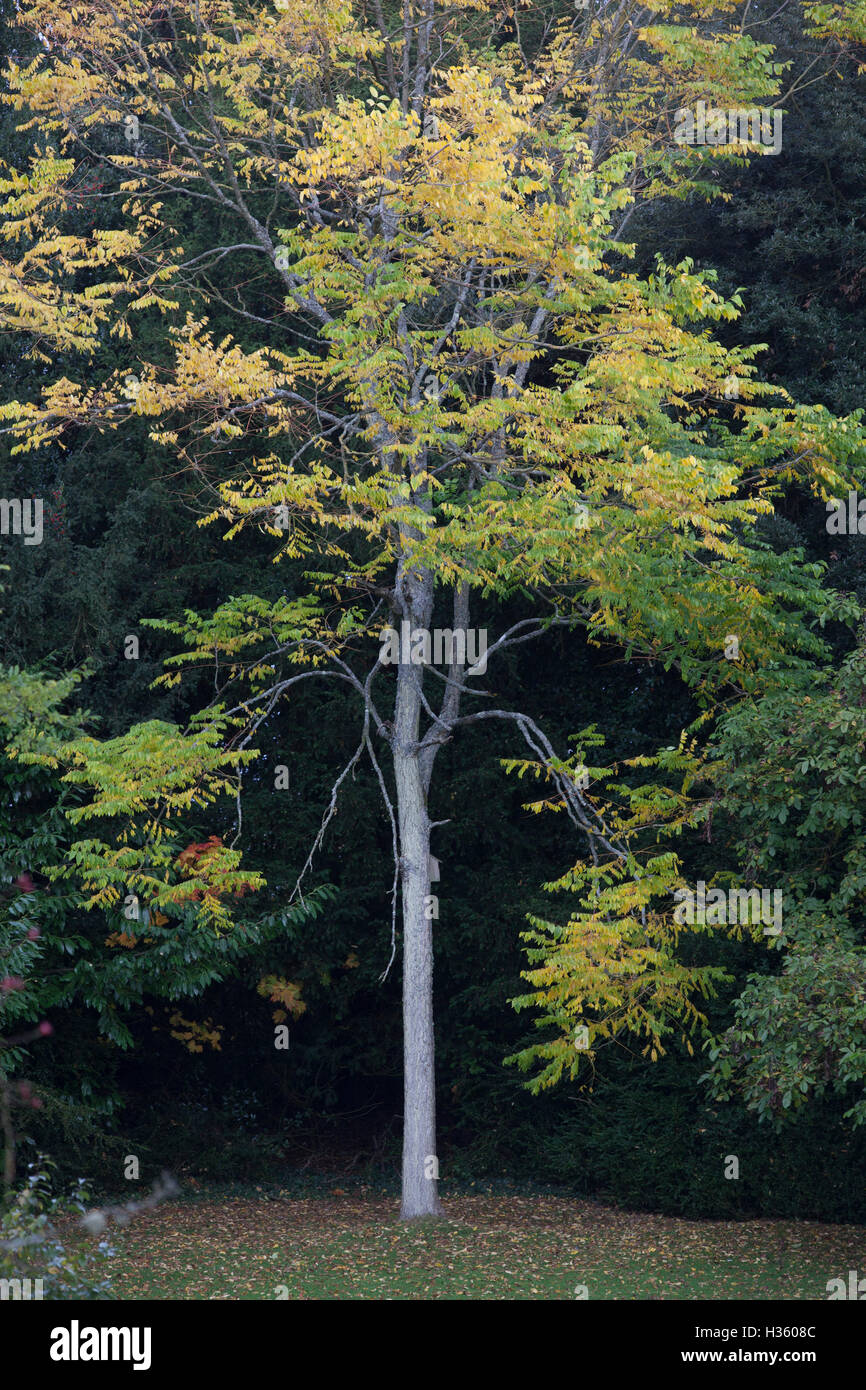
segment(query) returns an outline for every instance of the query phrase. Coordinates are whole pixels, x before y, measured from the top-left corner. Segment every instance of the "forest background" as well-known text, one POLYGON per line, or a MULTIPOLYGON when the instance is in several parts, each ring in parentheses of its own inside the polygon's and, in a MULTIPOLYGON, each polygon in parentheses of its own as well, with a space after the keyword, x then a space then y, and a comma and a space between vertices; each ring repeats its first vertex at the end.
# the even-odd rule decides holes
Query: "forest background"
MULTIPOLYGON (((441 1183, 545 1183, 633 1207, 704 1218, 756 1215, 866 1221, 866 1137, 857 1123, 866 1044, 859 883, 866 866, 859 825, 863 794, 862 633, 853 621, 829 623, 810 700, 796 683, 772 705, 729 700, 713 821, 685 831, 675 844, 688 882, 735 870, 746 842, 758 873, 774 857, 787 881, 802 873, 808 901, 852 895, 842 941, 809 940, 814 970, 780 1023, 773 1024, 772 989, 753 997, 752 1024, 766 1008, 772 1037, 804 1103, 764 1104, 734 1070, 708 1084, 709 1051, 672 1035, 654 1062, 633 1037, 608 1042, 592 1056, 592 1088, 568 1083, 533 1096, 521 1070, 503 1062, 538 1039, 533 1019, 509 1003, 524 992, 526 915, 548 920, 558 908, 544 887, 575 860, 574 829, 564 816, 527 813, 528 789, 501 762, 525 756, 519 738, 479 724, 441 752, 435 809, 441 912, 435 926, 438 1146, 441 1183), (739 1155, 740 1180, 719 1181, 726 1154, 739 1155)), ((286 905, 318 833, 333 781, 357 743, 354 698, 339 691, 277 707, 258 737, 262 755, 243 784, 243 863, 268 885, 239 899, 233 916, 250 940, 170 961, 171 984, 135 972, 123 922, 83 911, 79 890, 45 875, 72 840, 61 773, 6 756, 0 825, 3 948, 34 925, 40 934, 3 964, 7 978, 40 981, 7 1001, 12 1032, 50 1018, 53 1033, 5 1058, 11 1076, 25 1075, 41 1107, 15 1106, 20 1159, 47 1150, 70 1178, 84 1171, 111 1191, 133 1153, 148 1174, 274 1181, 283 1173, 348 1174, 396 1183, 402 1095, 400 961, 381 979, 391 953, 391 832, 370 767, 348 779, 304 887, 307 907, 286 905), (99 986, 89 991, 85 974, 98 955, 99 986), (277 1025, 289 1026, 289 1048, 274 1048, 277 1025)), ((46 543, 34 548, 3 537, 0 720, 13 746, 85 728, 108 740, 149 719, 182 725, 200 705, 201 687, 153 688, 177 639, 141 621, 214 610, 228 594, 296 592, 304 563, 269 564, 268 537, 251 527, 226 546, 217 527, 195 526, 206 507, 139 421, 119 435, 81 428, 60 444, 20 453, 8 429, 0 438, 0 496, 46 498, 46 543), (140 657, 128 660, 129 634, 139 634, 140 657)), ((767 344, 757 360, 762 380, 845 418, 860 407, 866 364, 865 91, 857 42, 829 53, 800 8, 759 3, 750 19, 788 69, 782 154, 712 169, 721 197, 649 200, 628 221, 637 274, 652 275, 656 257, 718 271, 717 292, 743 296, 741 317, 713 328, 725 344, 767 344)), ((539 642, 509 652, 495 672, 499 703, 519 707, 530 690, 532 714, 564 755, 576 731, 593 725, 603 737, 605 765, 676 745, 701 708, 678 670, 555 627, 539 642)), ((827 592, 866 602, 865 537, 829 533, 825 501, 791 481, 760 530, 776 553, 801 547, 827 592)), ((753 979, 780 980, 783 951, 717 934, 682 943, 688 964, 723 968, 729 977, 704 1007, 710 1034, 722 1036, 753 979)), ((37 400, 47 365, 22 353, 22 334, 0 324, 3 401, 37 400)), ((77 234, 100 217, 100 161, 80 154, 75 170, 77 234)), ((211 835, 233 840, 232 803, 190 822, 190 844, 200 852, 211 835)), ((0 55, 21 62, 34 40, 15 26, 15 4, 3 0, 0 55)), ((145 361, 159 356, 164 328, 158 312, 137 317, 135 351, 145 361)), ((17 168, 29 143, 7 109, 0 134, 0 159, 17 168)), ((186 249, 209 245, 209 210, 191 201, 185 212, 186 249)), ((129 370, 129 347, 106 338, 99 346, 99 375, 129 370)), ((522 617, 519 597, 501 602, 502 627, 522 617)), ((492 44, 514 40, 505 6, 492 44)), ((235 330, 211 313, 213 341, 235 330)), ((73 348, 60 365, 75 377, 73 348)))

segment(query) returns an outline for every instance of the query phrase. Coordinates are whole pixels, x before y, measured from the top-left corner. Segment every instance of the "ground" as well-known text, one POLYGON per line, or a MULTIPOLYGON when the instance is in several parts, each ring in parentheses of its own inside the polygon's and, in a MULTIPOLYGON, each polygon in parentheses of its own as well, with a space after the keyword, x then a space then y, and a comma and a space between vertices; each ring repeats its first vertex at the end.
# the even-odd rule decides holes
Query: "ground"
POLYGON ((336 1186, 326 1195, 299 1199, 254 1188, 248 1197, 204 1192, 190 1200, 167 1202, 111 1235, 117 1254, 112 1262, 114 1290, 121 1299, 496 1299, 698 1299, 827 1300, 827 1280, 847 1277, 850 1269, 866 1270, 866 1229, 792 1221, 693 1221, 622 1211, 559 1195, 462 1195, 444 1199, 445 1221, 400 1223, 396 1200, 372 1189, 349 1191, 336 1186))

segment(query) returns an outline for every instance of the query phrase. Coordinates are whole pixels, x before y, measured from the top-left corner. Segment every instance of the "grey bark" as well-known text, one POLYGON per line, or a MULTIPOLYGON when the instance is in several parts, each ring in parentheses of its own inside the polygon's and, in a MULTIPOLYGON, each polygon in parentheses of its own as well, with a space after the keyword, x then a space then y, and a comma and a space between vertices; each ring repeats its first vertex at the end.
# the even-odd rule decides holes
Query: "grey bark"
MULTIPOLYGON (((401 1219, 412 1219, 442 1215, 437 1182, 434 1025, 433 1020, 433 920, 428 904, 429 892, 430 825, 419 741, 423 667, 401 662, 398 668, 393 745, 400 851, 403 933, 404 1121, 401 1219)), ((429 627, 433 606, 432 575, 403 573, 398 580, 398 598, 405 617, 415 629, 429 627)))

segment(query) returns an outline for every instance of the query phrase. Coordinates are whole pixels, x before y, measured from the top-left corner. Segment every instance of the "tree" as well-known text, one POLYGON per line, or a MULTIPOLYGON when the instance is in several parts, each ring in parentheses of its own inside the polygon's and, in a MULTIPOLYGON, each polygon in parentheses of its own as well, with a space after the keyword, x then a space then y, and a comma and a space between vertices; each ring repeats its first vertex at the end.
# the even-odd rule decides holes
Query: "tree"
MULTIPOLYGON (((26 1065, 27 1045, 54 1032, 49 1016, 73 1003, 96 1013, 100 1033, 121 1049, 133 1043, 123 1014, 147 998, 177 1001, 195 995, 293 922, 308 922, 320 912, 324 893, 316 891, 273 921, 252 921, 229 939, 201 924, 219 920, 220 893, 238 886, 219 869, 209 875, 206 893, 197 886, 197 865, 214 854, 213 844, 191 844, 177 855, 179 889, 194 905, 193 909, 176 908, 173 920, 155 910, 150 897, 129 894, 106 921, 87 916, 85 900, 63 871, 62 859, 72 840, 69 823, 80 809, 76 791, 63 784, 55 769, 62 749, 82 734, 81 714, 64 711, 80 681, 80 672, 53 680, 42 674, 0 666, 0 785, 3 789, 0 836, 0 1126, 5 1151, 4 1182, 10 1188, 15 1176, 16 1129, 12 1107, 42 1108, 46 1090, 13 1078, 26 1065)), ((92 1075, 80 1074, 76 1105, 91 1115, 110 1108, 103 1097, 93 1097, 92 1075)), ((166 838, 168 846, 183 838, 182 824, 166 838)), ((72 853, 86 852, 86 842, 77 841, 72 853)))
POLYGON ((730 819, 730 839, 739 844, 744 869, 753 881, 773 873, 784 885, 784 932, 765 967, 751 974, 735 1005, 733 1022, 712 1049, 709 1079, 716 1099, 742 1098, 758 1115, 778 1125, 797 1116, 808 1101, 832 1089, 854 1100, 845 1117, 858 1126, 866 1121, 862 1090, 866 1069, 866 954, 862 905, 866 871, 862 825, 862 783, 866 744, 866 657, 862 632, 857 646, 840 667, 815 670, 805 687, 779 690, 743 703, 722 722, 715 750, 720 756, 717 791, 721 807, 730 819))
POLYGON ((673 111, 701 95, 754 104, 777 90, 771 52, 720 12, 685 5, 685 24, 660 24, 638 4, 577 16, 557 3, 503 20, 498 3, 407 0, 402 9, 318 0, 281 7, 93 1, 63 13, 41 0, 20 17, 46 44, 36 61, 8 71, 12 102, 36 131, 30 169, 6 173, 3 234, 20 259, 3 263, 0 307, 45 361, 97 354, 106 333, 129 346, 129 368, 78 384, 64 375, 32 399, 2 409, 23 450, 145 419, 170 468, 188 469, 207 521, 227 521, 226 539, 253 526, 275 541, 273 559, 309 564, 305 586, 272 602, 255 593, 229 597, 212 613, 156 623, 186 641, 165 681, 213 663, 216 697, 186 731, 153 721, 103 745, 89 738, 67 748, 68 779, 90 792, 78 820, 133 816, 123 842, 78 841, 71 858, 96 906, 112 906, 132 886, 144 886, 160 912, 183 910, 229 924, 220 887, 248 884, 237 849, 220 848, 184 883, 166 817, 241 785, 254 737, 278 703, 310 682, 340 682, 356 693, 362 713, 356 750, 337 778, 304 876, 354 768, 367 757, 379 784, 394 838, 393 908, 403 898, 404 1109, 403 1217, 438 1214, 436 1174, 431 851, 433 775, 438 753, 462 729, 489 719, 504 722, 543 765, 575 826, 632 872, 628 851, 610 839, 603 814, 526 709, 501 708, 477 680, 507 650, 564 626, 677 665, 707 701, 790 651, 821 652, 806 618, 845 607, 821 595, 816 574, 750 538, 783 480, 796 477, 820 495, 849 486, 862 442, 859 424, 793 404, 755 380, 754 350, 724 350, 708 329, 737 318, 738 298, 725 299, 685 261, 641 279, 629 272, 622 234, 636 198, 708 190, 703 159, 746 158, 743 147, 695 151, 674 141, 673 111), (190 257, 180 230, 188 198, 211 210, 214 244, 190 257), (134 312, 163 317, 162 355, 141 361, 131 328, 134 312), (501 601, 520 599, 527 614, 486 640, 501 601), (72 195, 95 208, 93 229, 67 231, 72 195), (214 339, 209 311, 234 313, 237 334, 214 339), (730 632, 744 654, 740 667, 723 659, 730 632), (82 166, 101 172, 95 188, 80 190, 82 166), (438 633, 446 670, 435 669, 438 633))

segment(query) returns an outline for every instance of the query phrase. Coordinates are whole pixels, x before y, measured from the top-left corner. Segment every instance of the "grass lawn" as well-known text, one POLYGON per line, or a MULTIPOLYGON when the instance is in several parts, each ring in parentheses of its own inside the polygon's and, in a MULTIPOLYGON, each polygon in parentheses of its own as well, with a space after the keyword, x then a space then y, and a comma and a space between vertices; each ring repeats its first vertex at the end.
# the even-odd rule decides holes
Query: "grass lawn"
POLYGON ((400 1224, 396 1199, 365 1189, 349 1192, 337 1187, 318 1197, 212 1195, 206 1192, 192 1200, 167 1202, 111 1234, 118 1255, 111 1261, 115 1292, 122 1299, 260 1300, 281 1297, 292 1299, 575 1299, 577 1286, 585 1284, 590 1300, 700 1299, 827 1300, 826 1282, 856 1268, 866 1273, 866 1228, 791 1221, 704 1222, 625 1212, 557 1195, 462 1195, 444 1199, 446 1221, 400 1224))

